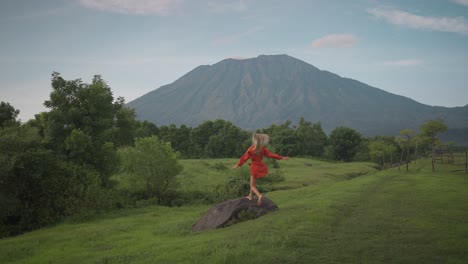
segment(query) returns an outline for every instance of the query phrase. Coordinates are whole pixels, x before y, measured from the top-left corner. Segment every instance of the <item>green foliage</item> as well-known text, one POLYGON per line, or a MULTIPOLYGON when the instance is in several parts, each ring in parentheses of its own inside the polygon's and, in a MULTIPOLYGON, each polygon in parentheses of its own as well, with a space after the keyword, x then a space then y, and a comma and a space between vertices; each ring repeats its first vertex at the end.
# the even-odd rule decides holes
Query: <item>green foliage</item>
POLYGON ((242 155, 246 148, 245 141, 250 139, 250 135, 246 132, 235 126, 231 122, 219 119, 214 121, 206 121, 190 131, 190 141, 191 157, 198 157, 219 158, 234 157, 242 155))
POLYGON ((291 156, 297 153, 297 147, 296 145, 298 141, 295 131, 294 127, 291 126, 292 122, 288 120, 284 124, 278 125, 274 124, 267 128, 260 130, 260 133, 264 133, 269 135, 270 139, 270 143, 276 152, 284 156, 291 156))
POLYGON ((189 128, 184 125, 178 128, 173 124, 169 126, 160 126, 158 135, 161 141, 170 143, 172 148, 182 154, 182 157, 187 158, 191 156, 193 149, 191 148, 190 137, 191 128, 189 128))
POLYGON ((279 126, 274 124, 268 127, 258 131, 261 133, 267 133, 270 137, 271 145, 277 152, 284 156, 292 156, 296 155, 303 156, 322 156, 328 143, 328 139, 326 134, 323 131, 320 123, 313 124, 312 122, 306 121, 302 116, 297 127, 292 125, 291 121, 287 121, 279 126))
POLYGON ((242 142, 250 136, 247 133, 242 131, 241 129, 235 126, 230 122, 222 120, 216 120, 213 125, 215 130, 215 134, 210 136, 207 143, 206 147, 206 151, 209 157, 219 157, 223 158, 237 156, 241 155, 245 149, 243 147, 242 142))
POLYGON ((115 125, 114 138, 116 145, 121 146, 132 146, 137 131, 138 121, 135 120, 136 116, 135 111, 132 109, 125 107, 125 100, 120 96, 115 104, 115 119, 116 117, 115 125))
POLYGON ((223 201, 244 196, 248 194, 250 190, 250 172, 248 166, 244 166, 232 171, 227 171, 226 175, 228 179, 227 182, 218 185, 215 190, 215 195, 219 201, 223 201))
POLYGON ((421 126, 421 136, 426 138, 431 144, 433 146, 434 146, 439 142, 437 138, 437 134, 447 131, 447 127, 444 123, 442 119, 438 119, 434 120, 430 120, 425 123, 421 126))
POLYGON ((159 133, 159 128, 153 123, 146 121, 137 121, 136 124, 135 133, 134 131, 135 137, 136 138, 138 138, 149 137, 153 135, 158 135, 159 133))
POLYGON ((445 132, 447 130, 447 126, 444 123, 442 119, 438 119, 434 120, 430 120, 421 126, 421 134, 427 136, 431 138, 434 138, 437 134, 441 132, 445 132))
POLYGON ((71 131, 71 135, 64 140, 65 145, 65 149, 68 153, 70 159, 75 161, 80 164, 86 163, 88 161, 93 159, 92 152, 93 154, 92 148, 93 148, 91 136, 87 135, 80 130, 76 129, 71 131))
POLYGON ((128 177, 131 177, 133 184, 132 188, 136 191, 144 191, 146 199, 153 198, 157 198, 159 203, 161 203, 171 196, 172 192, 178 187, 177 176, 182 170, 182 166, 178 162, 177 154, 171 147, 169 143, 160 142, 156 135, 145 138, 139 138, 135 140, 135 147, 128 147, 121 150, 122 166, 128 177))
POLYGON ((260 179, 260 183, 266 183, 270 184, 279 183, 285 181, 285 178, 283 170, 279 169, 270 169, 268 175, 260 179))
POLYGON ((334 159, 338 160, 351 161, 354 157, 358 150, 358 148, 362 140, 362 136, 358 132, 351 128, 345 127, 337 127, 331 132, 330 136, 331 154, 333 155, 334 159))
POLYGON ((20 111, 16 109, 7 102, 2 101, 0 104, 0 128, 2 127, 9 126, 16 123, 16 118, 20 112, 20 111))
POLYGON ((77 213, 86 208, 92 208, 96 203, 91 194, 100 186, 100 179, 96 172, 85 165, 80 165, 67 161, 42 145, 40 137, 36 128, 24 125, 0 130, 0 173, 0 222, 4 228, 0 232, 0 236, 13 235, 54 223, 58 220, 77 213))
POLYGON ((390 144, 382 140, 375 140, 370 142, 369 147, 369 154, 373 161, 380 164, 383 168, 385 165, 386 161, 386 157, 390 159, 390 161, 394 154, 395 155, 397 149, 396 148, 393 144, 390 144))
POLYGON ((80 79, 69 81, 63 79, 59 73, 53 72, 52 77, 52 91, 50 97, 44 104, 52 110, 41 116, 36 116, 37 123, 43 130, 44 136, 50 148, 59 154, 63 155, 73 162, 90 166, 97 171, 101 178, 102 185, 108 186, 108 180, 116 168, 116 153, 115 144, 122 145, 131 144, 133 137, 134 111, 124 108, 124 102, 121 97, 115 102, 110 88, 100 76, 95 76, 90 84, 83 83, 80 79))
POLYGON ((319 157, 323 154, 325 147, 327 144, 327 135, 323 131, 320 122, 315 124, 311 123, 313 122, 306 121, 302 116, 297 127, 296 131, 297 144, 296 142, 297 154, 301 156, 312 156, 319 157))
POLYGON ((437 137, 437 134, 443 132, 447 131, 447 127, 444 123, 442 119, 439 119, 435 120, 430 120, 421 126, 421 136, 424 142, 424 138, 429 142, 430 142, 431 147, 432 165, 432 169, 434 173, 435 167, 434 165, 435 161, 435 146, 439 144, 440 144, 440 142, 437 137))
MULTIPOLYGON (((265 157, 264 161, 268 168, 272 168, 276 169, 280 168, 279 162, 276 159, 266 158, 265 157)), ((273 148, 269 148, 270 151, 275 153, 276 151, 273 146, 273 148)))
POLYGON ((410 151, 413 150, 415 151, 417 146, 413 143, 417 141, 415 139, 416 133, 414 130, 407 129, 400 131, 400 136, 396 140, 400 146, 401 150, 400 165, 403 159, 403 155, 406 151, 406 166, 407 170, 408 170, 410 158, 410 151))
MULTIPOLYGON (((25 124, 1 128, 0 143, 2 151, 0 155, 0 183, 2 204, 0 220, 6 226, 0 235, 10 235, 53 223, 65 217, 81 215, 85 212, 118 207, 122 197, 119 193, 113 191, 109 177, 117 170, 118 161, 115 144, 120 146, 132 144, 137 124, 134 111, 126 108, 123 98, 118 98, 115 103, 110 87, 98 76, 94 77, 91 84, 85 84, 80 80, 66 81, 59 74, 54 72, 52 76, 52 91, 49 99, 43 104, 51 110, 40 114, 25 124)), ((13 124, 19 111, 2 102, 0 106, 0 120, 3 124, 13 124)))

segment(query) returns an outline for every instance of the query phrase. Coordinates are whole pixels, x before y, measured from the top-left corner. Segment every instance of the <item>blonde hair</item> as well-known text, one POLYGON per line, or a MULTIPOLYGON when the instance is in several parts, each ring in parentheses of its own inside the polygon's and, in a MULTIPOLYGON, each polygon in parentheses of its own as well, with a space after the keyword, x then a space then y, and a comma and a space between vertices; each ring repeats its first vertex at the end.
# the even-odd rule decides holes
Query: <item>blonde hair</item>
POLYGON ((262 147, 266 146, 269 142, 269 136, 266 134, 253 133, 252 136, 252 142, 254 146, 255 144, 255 150, 257 154, 259 153, 262 147))

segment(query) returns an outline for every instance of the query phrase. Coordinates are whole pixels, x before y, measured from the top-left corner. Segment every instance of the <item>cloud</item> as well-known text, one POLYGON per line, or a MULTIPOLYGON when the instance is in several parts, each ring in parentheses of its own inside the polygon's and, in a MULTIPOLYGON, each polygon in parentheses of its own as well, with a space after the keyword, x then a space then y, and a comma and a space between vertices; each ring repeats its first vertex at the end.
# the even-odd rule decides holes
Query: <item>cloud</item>
MULTIPOLYGON (((374 8, 372 9, 368 9, 367 12, 378 18, 384 19, 384 20, 395 25, 404 26, 415 29, 435 31, 448 32, 462 34, 468 34, 468 25, 465 21, 463 17, 450 18, 448 17, 428 17, 416 15, 406 12, 398 10, 392 9, 374 8)), ((463 2, 468 2, 465 0, 463 0, 463 2)))
POLYGON ((78 3, 82 6, 92 9, 108 12, 125 14, 136 15, 156 15, 165 16, 170 15, 176 12, 181 6, 184 0, 78 0, 78 3))
POLYGON ((461 5, 468 6, 468 0, 454 0, 454 2, 460 4, 461 5))
POLYGON ((257 32, 261 31, 263 28, 259 26, 252 28, 244 32, 232 35, 230 35, 218 38, 212 41, 212 44, 216 46, 225 45, 227 45, 237 41, 248 36, 257 32))
POLYGON ((315 40, 311 45, 314 48, 335 47, 350 47, 354 45, 358 40, 359 39, 355 36, 351 34, 331 34, 315 40))
POLYGON ((405 60, 400 60, 386 61, 383 63, 385 66, 404 67, 408 67, 419 66, 423 64, 424 63, 420 60, 414 59, 403 59, 405 60))

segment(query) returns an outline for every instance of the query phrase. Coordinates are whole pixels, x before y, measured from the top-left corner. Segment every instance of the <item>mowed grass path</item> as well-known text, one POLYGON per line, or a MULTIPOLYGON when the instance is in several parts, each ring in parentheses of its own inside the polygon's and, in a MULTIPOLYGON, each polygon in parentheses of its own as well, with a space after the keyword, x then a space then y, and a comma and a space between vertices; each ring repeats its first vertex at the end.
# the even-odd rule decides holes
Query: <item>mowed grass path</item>
POLYGON ((448 165, 440 166, 435 174, 431 172, 429 163, 420 161, 410 166, 411 172, 395 169, 376 172, 366 164, 333 164, 303 159, 294 159, 281 164, 288 180, 282 184, 287 187, 267 194, 281 209, 257 219, 245 222, 223 229, 197 233, 191 233, 191 227, 210 206, 195 206, 175 208, 155 207, 118 211, 104 215, 101 219, 79 224, 63 224, 15 237, 0 240, 0 259, 2 263, 322 263, 468 263, 468 176, 462 172, 450 172, 448 165), (357 177, 367 167, 369 174, 357 177))

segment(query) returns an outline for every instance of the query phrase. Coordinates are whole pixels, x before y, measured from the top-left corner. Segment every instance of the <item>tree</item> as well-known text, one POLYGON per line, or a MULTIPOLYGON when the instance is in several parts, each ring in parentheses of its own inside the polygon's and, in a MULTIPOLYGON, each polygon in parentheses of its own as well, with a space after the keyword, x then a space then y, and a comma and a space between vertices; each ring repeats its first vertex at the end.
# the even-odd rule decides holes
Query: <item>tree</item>
POLYGON ((7 102, 2 101, 0 104, 0 128, 3 127, 16 123, 16 120, 17 116, 20 112, 20 111, 16 109, 7 102))
POLYGON ((385 161, 385 157, 388 156, 392 157, 392 156, 396 150, 396 147, 392 144, 386 142, 382 140, 375 140, 370 142, 369 147, 369 153, 370 157, 379 163, 381 162, 381 166, 384 167, 386 162, 385 161))
POLYGON ((178 128, 173 124, 167 126, 160 126, 158 135, 161 141, 166 142, 170 142, 173 149, 181 153, 184 158, 188 158, 192 157, 193 151, 192 145, 190 137, 192 128, 182 125, 178 128))
POLYGON ((85 166, 81 166, 63 159, 63 157, 44 147, 38 129, 29 125, 23 125, 0 129, 0 186, 0 236, 14 235, 50 224, 54 223, 61 218, 89 208, 93 190, 100 185, 99 178, 96 172, 85 166))
POLYGON ((196 157, 206 157, 205 149, 206 145, 209 140, 209 137, 215 134, 214 126, 214 122, 212 121, 205 121, 205 122, 194 128, 191 132, 191 138, 193 146, 193 155, 196 157))
MULTIPOLYGON (((125 132, 124 126, 129 123, 128 120, 133 118, 131 111, 124 111, 122 98, 118 100, 115 105, 111 89, 99 75, 94 76, 91 84, 85 84, 80 79, 69 81, 63 79, 59 73, 53 72, 52 77, 52 86, 53 90, 50 95, 50 100, 45 101, 44 105, 51 109, 37 124, 45 122, 44 135, 49 148, 66 157, 71 161, 94 168, 100 174, 102 184, 106 186, 109 184, 109 177, 115 170, 117 164, 115 142, 115 128, 121 135, 129 132, 125 132), (75 147, 84 148, 78 144, 87 137, 86 150, 82 149, 78 151, 75 147), (116 120, 120 123, 116 126, 116 120)), ((118 143, 129 143, 128 134, 127 137, 118 136, 118 143)))
POLYGON ((133 188, 143 190, 147 199, 152 198, 157 198, 159 203, 163 202, 171 191, 175 190, 177 186, 177 176, 182 170, 182 166, 178 163, 178 159, 175 151, 171 147, 169 142, 160 142, 157 136, 153 136, 145 138, 139 138, 135 139, 135 147, 128 147, 121 150, 122 164, 124 172, 126 171, 134 184, 133 188))
POLYGON ((447 127, 444 123, 442 119, 437 119, 435 120, 430 120, 421 126, 421 134, 429 140, 431 145, 432 166, 432 170, 434 173, 435 169, 435 147, 436 145, 439 141, 436 136, 439 133, 447 131, 447 127))
POLYGON ((243 145, 244 141, 249 138, 248 134, 232 124, 231 122, 223 120, 216 120, 213 125, 214 130, 214 134, 209 137, 207 144, 205 148, 208 157, 219 158, 235 157, 239 156, 244 153, 245 149, 243 145))
POLYGON ((261 133, 265 133, 269 135, 272 147, 274 148, 276 152, 286 156, 292 156, 298 153, 297 144, 298 140, 296 136, 295 128, 291 126, 291 121, 287 120, 286 122, 280 125, 276 125, 274 124, 267 128, 259 131, 261 133))
POLYGON ((153 135, 158 135, 159 133, 159 129, 154 123, 146 121, 136 121, 136 127, 135 134, 135 138, 145 137, 149 137, 153 135))
POLYGON ((119 97, 115 103, 115 115, 116 119, 114 136, 114 140, 117 146, 133 146, 133 139, 134 141, 137 126, 136 115, 135 110, 125 107, 125 101, 123 97, 119 97))
POLYGON ((398 152, 399 154, 401 149, 396 139, 394 136, 376 136, 370 141, 380 141, 384 142, 387 147, 386 157, 387 155, 389 158, 390 164, 393 164, 394 162, 394 156, 398 156, 398 152))
POLYGON ((360 144, 362 140, 362 136, 358 132, 351 128, 345 127, 337 127, 331 132, 330 137, 330 144, 332 152, 333 157, 337 160, 351 161, 356 153, 360 144))
POLYGON ((406 171, 408 171, 409 167, 409 157, 411 144, 411 140, 412 140, 416 133, 414 130, 406 129, 399 132, 402 137, 399 138, 398 141, 400 143, 401 147, 401 153, 399 169, 402 161, 403 155, 404 150, 406 149, 406 171))
POLYGON ((194 157, 209 157, 213 158, 228 157, 237 157, 244 153, 246 147, 244 143, 250 138, 250 134, 242 130, 228 121, 219 119, 214 121, 207 121, 192 129, 190 133, 191 146, 192 150, 191 152, 194 157))
POLYGON ((327 143, 327 135, 323 131, 320 123, 313 124, 307 121, 302 117, 301 117, 296 130, 296 137, 297 141, 296 146, 297 150, 297 154, 304 156, 321 156, 327 143))
POLYGON ((383 166, 385 161, 384 159, 385 155, 385 143, 381 141, 371 141, 369 145, 369 154, 371 158, 381 164, 381 166, 383 166))

